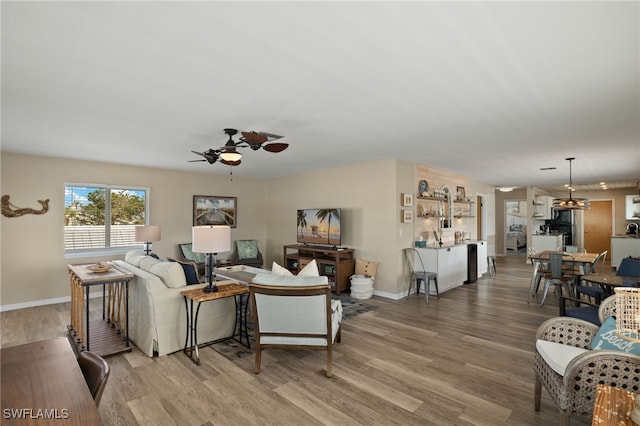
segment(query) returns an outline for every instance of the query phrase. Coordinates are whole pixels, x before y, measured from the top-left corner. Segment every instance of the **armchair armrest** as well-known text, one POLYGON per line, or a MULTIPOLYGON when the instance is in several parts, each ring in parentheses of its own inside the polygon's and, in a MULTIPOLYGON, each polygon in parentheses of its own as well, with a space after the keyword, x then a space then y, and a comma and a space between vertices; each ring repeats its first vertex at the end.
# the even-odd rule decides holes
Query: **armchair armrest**
POLYGON ((569 317, 554 317, 543 322, 538 328, 536 334, 536 340, 540 339, 552 342, 561 343, 586 349, 589 349, 592 341, 598 331, 599 327, 589 322, 580 319, 569 317))
POLYGON ((567 365, 563 379, 564 384, 571 387, 578 386, 589 386, 593 388, 593 395, 595 395, 595 388, 598 383, 604 383, 608 385, 636 392, 640 391, 640 383, 636 380, 640 372, 640 356, 634 354, 621 351, 609 350, 591 350, 577 356, 567 365), (593 380, 585 380, 585 378, 593 378, 593 380))

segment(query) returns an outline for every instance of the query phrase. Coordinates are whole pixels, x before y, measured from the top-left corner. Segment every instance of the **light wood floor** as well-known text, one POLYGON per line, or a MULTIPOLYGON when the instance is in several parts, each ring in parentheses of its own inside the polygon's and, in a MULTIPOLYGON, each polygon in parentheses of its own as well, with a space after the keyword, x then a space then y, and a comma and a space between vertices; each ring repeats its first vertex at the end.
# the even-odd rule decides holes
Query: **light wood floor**
MULTIPOLYGON (((497 274, 447 292, 425 304, 424 296, 413 296, 408 300, 393 301, 373 297, 367 301, 379 308, 343 322, 342 341, 334 350, 334 378, 325 378, 325 352, 264 351, 261 375, 252 374, 253 356, 231 362, 210 348, 201 350, 202 366, 196 366, 182 352, 150 359, 134 348, 133 352, 108 358, 112 372, 99 409, 105 425, 331 425, 558 425, 557 409, 544 390, 541 412, 533 410, 534 375, 532 368, 535 329, 546 319, 557 314, 557 301, 551 295, 543 308, 526 302, 531 266, 524 263, 524 255, 510 255, 505 258, 497 258, 497 274)), ((69 316, 69 303, 1 313, 3 347, 65 335, 69 316)), ((591 425, 590 419, 573 417, 571 425, 591 425)))

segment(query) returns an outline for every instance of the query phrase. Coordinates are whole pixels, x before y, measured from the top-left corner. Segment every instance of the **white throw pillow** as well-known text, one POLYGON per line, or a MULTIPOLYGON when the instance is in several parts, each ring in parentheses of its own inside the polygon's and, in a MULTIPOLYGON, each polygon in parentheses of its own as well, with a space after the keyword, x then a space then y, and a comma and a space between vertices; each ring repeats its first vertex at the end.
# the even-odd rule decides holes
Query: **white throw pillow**
POLYGON ((306 265, 305 266, 302 270, 301 269, 297 275, 298 276, 316 276, 314 277, 320 276, 318 269, 317 264, 315 259, 314 259, 306 265))
POLYGON ((174 288, 178 288, 186 286, 186 278, 183 269, 179 263, 175 262, 159 262, 150 267, 149 272, 159 277, 167 287, 174 288))
POLYGON ((271 273, 275 275, 286 276, 292 276, 293 274, 287 269, 281 266, 277 263, 274 261, 272 264, 272 268, 271 273))

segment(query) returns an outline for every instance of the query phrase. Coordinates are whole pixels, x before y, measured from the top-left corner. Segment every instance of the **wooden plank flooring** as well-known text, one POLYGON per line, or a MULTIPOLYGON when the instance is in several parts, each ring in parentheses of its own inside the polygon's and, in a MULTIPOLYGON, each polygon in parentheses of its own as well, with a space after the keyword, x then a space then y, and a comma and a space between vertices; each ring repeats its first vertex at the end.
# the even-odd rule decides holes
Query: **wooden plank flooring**
MULTIPOLYGON (((253 356, 232 362, 209 347, 200 352, 202 366, 197 366, 180 352, 158 358, 148 358, 134 347, 132 352, 106 358, 113 370, 99 409, 105 425, 470 425, 486 426, 507 425, 558 425, 557 409, 544 390, 541 412, 533 410, 534 379, 533 356, 535 330, 540 323, 558 313, 557 301, 550 295, 544 307, 526 303, 531 267, 525 264, 524 255, 511 255, 497 259, 497 274, 447 292, 425 304, 424 296, 394 301, 374 297, 365 302, 376 305, 377 309, 343 322, 342 342, 335 346, 333 379, 325 378, 325 352, 264 351, 261 375, 252 374, 253 356)), ((69 303, 2 312, 2 348, 64 335, 69 317, 69 303)), ((591 425, 589 418, 572 417, 572 425, 591 425)), ((92 314, 100 315, 101 303, 92 300, 92 314)))

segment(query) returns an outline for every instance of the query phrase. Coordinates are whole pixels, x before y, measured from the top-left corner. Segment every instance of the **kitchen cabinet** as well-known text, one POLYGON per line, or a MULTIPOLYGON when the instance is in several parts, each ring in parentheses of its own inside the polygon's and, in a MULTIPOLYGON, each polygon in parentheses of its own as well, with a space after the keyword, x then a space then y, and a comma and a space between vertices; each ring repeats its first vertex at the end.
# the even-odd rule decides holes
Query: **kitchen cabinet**
POLYGON ((543 220, 553 219, 552 218, 553 197, 547 196, 536 196, 533 202, 533 212, 532 217, 536 219, 543 220))
POLYGON ((625 218, 628 220, 640 220, 640 202, 634 203, 634 199, 636 200, 640 200, 640 195, 625 195, 625 218))
POLYGON ((532 235, 532 247, 538 252, 549 250, 556 251, 558 247, 563 247, 563 234, 553 235, 532 235))
POLYGON ((617 268, 620 264, 623 258, 630 256, 639 257, 640 255, 640 238, 621 236, 619 237, 611 237, 611 266, 617 268))
MULTIPOLYGON (((442 293, 453 288, 460 286, 467 278, 467 244, 460 244, 460 245, 426 248, 417 248, 423 261, 427 271, 437 273, 439 292, 442 293)), ((433 294, 435 294, 435 287, 432 287, 433 294)), ((486 257, 484 261, 486 264, 486 257)))

